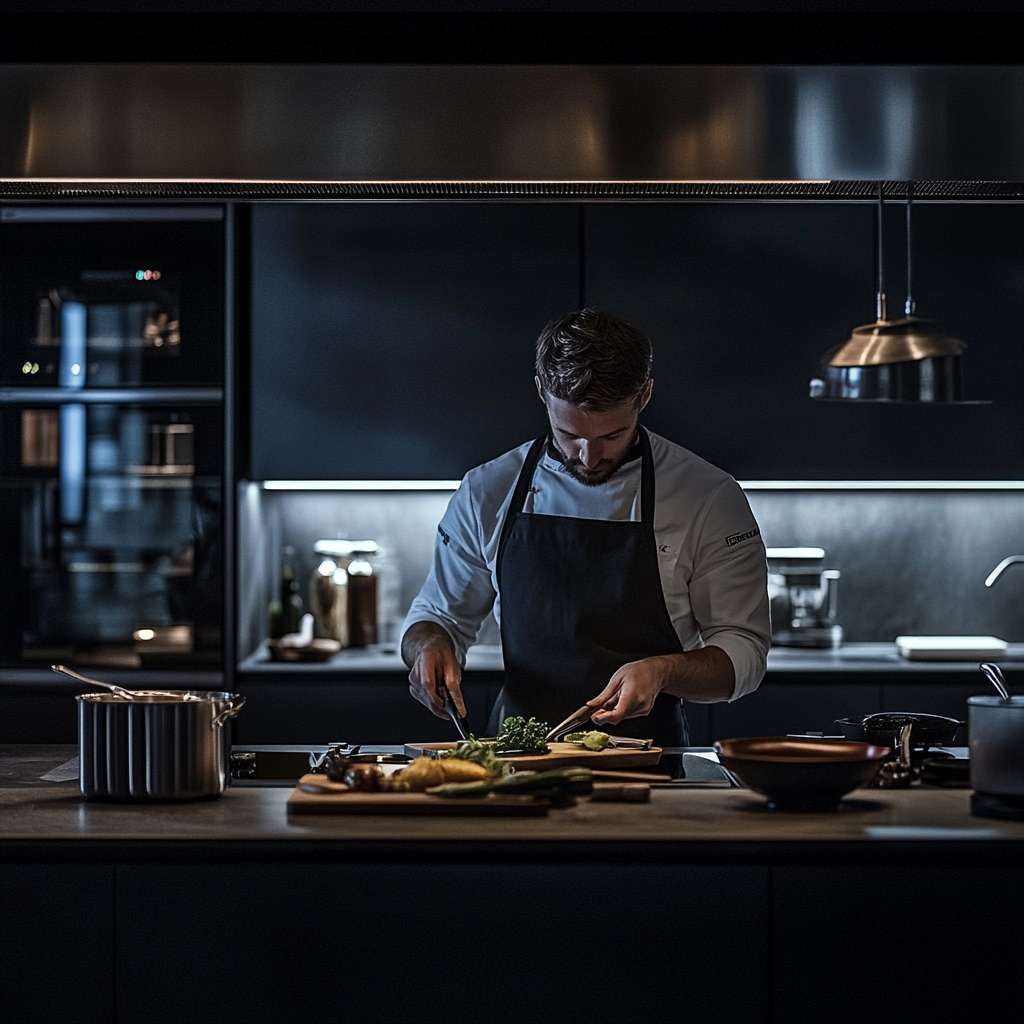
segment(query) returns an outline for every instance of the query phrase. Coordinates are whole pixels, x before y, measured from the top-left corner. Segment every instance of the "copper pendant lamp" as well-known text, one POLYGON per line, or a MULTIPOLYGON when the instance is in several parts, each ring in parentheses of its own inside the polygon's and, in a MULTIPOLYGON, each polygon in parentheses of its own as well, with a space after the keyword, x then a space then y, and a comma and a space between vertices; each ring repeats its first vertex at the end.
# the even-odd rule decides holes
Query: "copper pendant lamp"
POLYGON ((822 355, 822 375, 810 381, 810 397, 821 400, 952 404, 963 400, 962 372, 960 358, 966 347, 964 342, 948 335, 937 321, 918 317, 912 293, 912 183, 908 183, 906 208, 907 292, 902 318, 889 319, 884 281, 883 186, 879 182, 877 214, 878 275, 875 322, 855 327, 848 339, 822 355))

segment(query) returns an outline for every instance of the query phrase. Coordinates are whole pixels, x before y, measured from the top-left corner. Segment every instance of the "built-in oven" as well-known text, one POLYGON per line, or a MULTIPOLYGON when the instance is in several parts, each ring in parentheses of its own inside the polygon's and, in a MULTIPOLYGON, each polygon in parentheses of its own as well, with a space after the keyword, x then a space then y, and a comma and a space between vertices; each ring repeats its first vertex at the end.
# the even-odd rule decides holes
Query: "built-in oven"
POLYGON ((221 662, 225 588, 223 580, 224 368, 224 235, 219 207, 59 207, 40 205, 0 209, 0 557, 6 567, 0 593, 0 668, 43 668, 56 660, 121 668, 218 666, 221 662))

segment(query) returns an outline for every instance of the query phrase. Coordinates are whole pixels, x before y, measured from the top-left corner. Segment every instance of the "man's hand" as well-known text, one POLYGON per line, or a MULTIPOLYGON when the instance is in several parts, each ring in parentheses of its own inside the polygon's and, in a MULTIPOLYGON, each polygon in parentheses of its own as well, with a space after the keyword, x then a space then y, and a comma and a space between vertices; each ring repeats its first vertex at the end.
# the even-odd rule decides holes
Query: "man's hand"
POLYGON ((604 690, 587 704, 596 710, 591 717, 595 723, 613 725, 625 719, 649 714, 658 695, 663 692, 672 696, 704 703, 729 700, 735 685, 735 672, 730 658, 721 648, 710 645, 693 651, 652 657, 628 663, 615 672, 604 690))
POLYGON ((615 672, 602 692, 586 704, 596 710, 590 718, 598 725, 615 725, 626 719, 650 714, 656 698, 661 693, 670 677, 672 667, 664 657, 652 657, 625 664, 615 672))
POLYGON ((407 631, 402 642, 402 654, 406 664, 411 666, 409 677, 411 695, 438 717, 444 719, 448 718, 441 690, 443 686, 449 693, 460 716, 466 717, 466 707, 461 690, 461 669, 450 638, 441 627, 429 622, 417 622, 407 631))

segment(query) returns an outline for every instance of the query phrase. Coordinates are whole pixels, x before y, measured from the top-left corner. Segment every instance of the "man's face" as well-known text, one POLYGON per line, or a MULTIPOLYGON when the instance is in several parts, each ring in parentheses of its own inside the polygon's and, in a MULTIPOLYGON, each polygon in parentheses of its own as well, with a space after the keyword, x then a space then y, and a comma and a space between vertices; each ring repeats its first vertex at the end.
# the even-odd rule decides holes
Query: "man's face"
POLYGON ((641 395, 639 403, 629 400, 607 410, 599 412, 585 410, 567 401, 545 393, 537 380, 538 391, 547 410, 554 445, 562 455, 567 469, 576 479, 589 486, 602 484, 621 466, 636 437, 639 413, 649 401, 653 382, 649 381, 641 395))

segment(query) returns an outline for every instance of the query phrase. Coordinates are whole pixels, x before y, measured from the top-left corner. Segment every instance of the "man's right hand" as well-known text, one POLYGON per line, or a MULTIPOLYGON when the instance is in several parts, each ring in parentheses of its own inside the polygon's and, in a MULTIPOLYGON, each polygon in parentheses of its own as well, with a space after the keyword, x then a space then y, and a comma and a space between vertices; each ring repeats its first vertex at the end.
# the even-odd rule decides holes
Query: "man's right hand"
POLYGON ((411 695, 439 718, 447 719, 442 688, 447 690, 460 716, 466 717, 466 707, 461 689, 461 669, 450 638, 443 628, 432 622, 418 622, 409 628, 403 638, 401 647, 403 659, 410 668, 409 678, 411 695))

